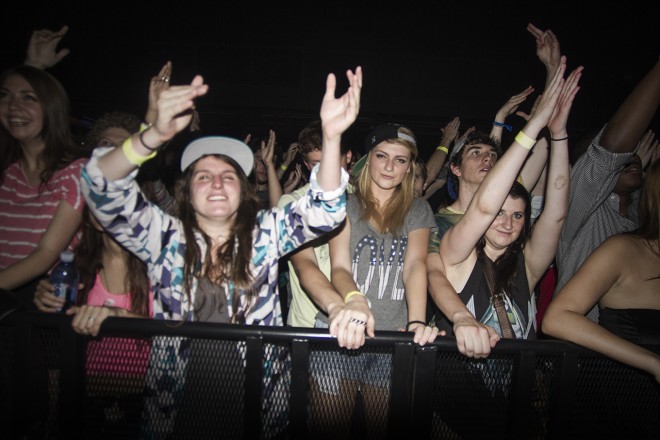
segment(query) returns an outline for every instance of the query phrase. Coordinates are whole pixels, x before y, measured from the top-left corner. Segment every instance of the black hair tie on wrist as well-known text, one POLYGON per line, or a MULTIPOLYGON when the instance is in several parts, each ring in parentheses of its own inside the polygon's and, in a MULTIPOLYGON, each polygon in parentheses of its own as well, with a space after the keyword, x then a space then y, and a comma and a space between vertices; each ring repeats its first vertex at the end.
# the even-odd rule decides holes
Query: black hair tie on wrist
POLYGON ((567 140, 568 138, 568 136, 565 136, 567 137, 557 139, 550 137, 551 141, 555 141, 555 142, 567 140))
POLYGON ((427 323, 422 321, 417 320, 413 320, 413 321, 408 322, 406 326, 406 330, 408 331, 410 325, 413 324, 421 324, 425 326, 427 326, 427 323))

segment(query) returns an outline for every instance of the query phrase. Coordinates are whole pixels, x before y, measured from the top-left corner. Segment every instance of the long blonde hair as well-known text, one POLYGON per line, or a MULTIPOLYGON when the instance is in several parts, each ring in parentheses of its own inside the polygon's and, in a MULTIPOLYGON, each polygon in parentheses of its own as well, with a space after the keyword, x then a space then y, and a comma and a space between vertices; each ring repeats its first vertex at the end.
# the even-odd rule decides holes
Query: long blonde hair
MULTIPOLYGON (((394 234, 398 233, 404 225, 406 217, 410 210, 414 199, 414 184, 416 168, 415 162, 418 156, 418 150, 415 143, 402 138, 393 138, 385 141, 403 146, 410 152, 409 171, 390 197, 380 210, 378 202, 371 188, 372 179, 368 164, 374 149, 368 152, 367 162, 358 177, 355 193, 361 208, 360 220, 369 221, 383 233, 388 232, 394 234)), ((406 127, 399 126, 398 130, 414 138, 413 131, 406 127)))

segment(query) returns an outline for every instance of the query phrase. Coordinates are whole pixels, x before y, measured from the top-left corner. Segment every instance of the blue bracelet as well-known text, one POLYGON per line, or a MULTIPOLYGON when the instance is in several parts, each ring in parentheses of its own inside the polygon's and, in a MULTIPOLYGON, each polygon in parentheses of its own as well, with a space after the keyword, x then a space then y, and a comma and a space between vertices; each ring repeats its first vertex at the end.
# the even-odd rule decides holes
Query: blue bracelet
POLYGON ((504 123, 496 122, 498 121, 493 121, 494 126, 503 127, 508 130, 507 131, 511 132, 513 129, 513 127, 504 123))

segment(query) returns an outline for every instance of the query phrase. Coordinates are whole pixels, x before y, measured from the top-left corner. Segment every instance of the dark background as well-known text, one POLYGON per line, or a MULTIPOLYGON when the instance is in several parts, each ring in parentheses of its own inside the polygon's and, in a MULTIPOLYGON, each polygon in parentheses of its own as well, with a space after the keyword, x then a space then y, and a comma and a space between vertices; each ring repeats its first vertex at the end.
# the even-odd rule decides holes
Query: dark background
MULTIPOLYGON (((346 91, 345 69, 364 66, 364 85, 360 118, 345 137, 358 149, 370 127, 381 122, 397 122, 410 126, 420 139, 424 156, 429 155, 441 137, 440 128, 455 116, 461 117, 461 131, 470 126, 489 132, 494 114, 507 99, 532 84, 540 93, 546 74, 535 53, 535 43, 525 26, 530 21, 542 29, 550 28, 557 34, 570 69, 582 64, 586 67, 568 129, 574 139, 589 136, 606 122, 631 89, 660 56, 657 2, 532 2, 432 2, 410 0, 406 2, 231 2, 101 2, 97 1, 4 3, 0 17, 3 46, 2 69, 22 61, 32 29, 58 29, 66 23, 71 28, 60 45, 71 49, 71 54, 50 71, 62 81, 70 96, 74 117, 91 120, 112 109, 144 114, 149 80, 168 59, 174 63, 173 83, 189 82, 196 73, 203 74, 211 90, 198 104, 203 134, 221 134, 243 138, 247 133, 260 134, 272 127, 278 133, 278 143, 282 148, 295 139, 299 130, 317 116, 328 71, 339 76, 338 94, 346 91)), ((524 121, 513 115, 507 121, 519 129, 524 121)), ((534 99, 530 98, 521 109, 528 110, 534 99)), ((652 127, 659 129, 657 116, 652 127)))

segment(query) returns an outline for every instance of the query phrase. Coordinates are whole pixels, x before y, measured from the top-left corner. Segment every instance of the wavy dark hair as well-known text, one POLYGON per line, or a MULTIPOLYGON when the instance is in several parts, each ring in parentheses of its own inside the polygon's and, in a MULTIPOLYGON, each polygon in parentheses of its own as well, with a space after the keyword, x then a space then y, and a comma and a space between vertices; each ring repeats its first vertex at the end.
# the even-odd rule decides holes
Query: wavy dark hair
POLYGON ((182 183, 176 187, 177 215, 182 222, 186 243, 183 287, 189 300, 191 300, 191 288, 193 278, 206 278, 219 285, 233 283, 237 289, 243 290, 247 295, 248 309, 239 310, 239 295, 232 295, 233 323, 244 323, 246 314, 252 304, 257 293, 250 287, 253 281, 250 266, 253 245, 252 240, 252 233, 257 221, 257 214, 260 209, 260 202, 253 187, 242 169, 235 160, 225 155, 212 155, 233 167, 238 175, 241 188, 241 196, 236 218, 240 220, 233 223, 228 240, 217 250, 216 262, 213 266, 202 263, 212 261, 211 255, 212 239, 200 229, 197 222, 196 213, 191 203, 190 191, 193 173, 199 159, 188 167, 183 174, 182 183), (202 257, 200 248, 196 243, 195 232, 201 233, 206 245, 206 254, 202 257))
MULTIPOLYGON (((525 244, 530 233, 531 215, 531 205, 529 193, 521 183, 515 181, 509 192, 509 196, 515 199, 523 199, 525 203, 525 218, 524 227, 517 239, 509 245, 503 254, 494 262, 495 276, 495 281, 494 292, 511 292, 514 286, 514 281, 517 274, 517 261, 519 253, 523 251, 525 244)), ((484 264, 487 257, 484 251, 485 241, 485 236, 479 240, 476 247, 478 259, 484 264)))
MULTIPOLYGON (((464 155, 470 145, 481 144, 491 146, 496 152, 499 158, 501 154, 500 144, 498 140, 481 131, 476 131, 469 134, 460 152, 451 156, 450 159, 450 165, 454 165, 456 167, 460 167, 463 161, 464 155)), ((458 198, 459 186, 459 181, 457 176, 450 170, 447 174, 447 189, 452 200, 456 200, 458 198)))
POLYGON ((84 146, 90 150, 90 151, 98 146, 104 131, 110 128, 120 128, 125 130, 131 134, 138 132, 140 128, 141 121, 139 117, 131 113, 116 111, 105 113, 98 118, 93 124, 89 131, 85 135, 83 142, 84 146))
MULTIPOLYGON (((98 230, 92 222, 92 214, 86 206, 83 212, 81 239, 75 250, 75 259, 80 275, 80 282, 85 286, 76 299, 79 305, 86 304, 89 293, 95 283, 97 274, 103 267, 103 254, 105 249, 104 238, 105 233, 98 230)), ((150 299, 149 294, 150 284, 145 263, 130 252, 122 248, 125 257, 128 283, 128 290, 131 306, 130 311, 147 317, 149 316, 149 305, 150 299)))
MULTIPOLYGON (((55 172, 65 167, 73 161, 87 155, 72 135, 70 127, 70 106, 68 97, 65 90, 59 81, 51 75, 35 67, 24 65, 5 71, 0 77, 0 86, 3 86, 8 77, 15 75, 20 76, 28 82, 36 94, 43 113, 43 126, 40 134, 46 146, 38 159, 43 169, 40 176, 41 185, 47 185, 55 172)), ((13 163, 22 158, 22 149, 19 141, 15 139, 0 124, 0 150, 2 154, 0 160, 1 171, 0 184, 4 178, 6 169, 13 163)))

